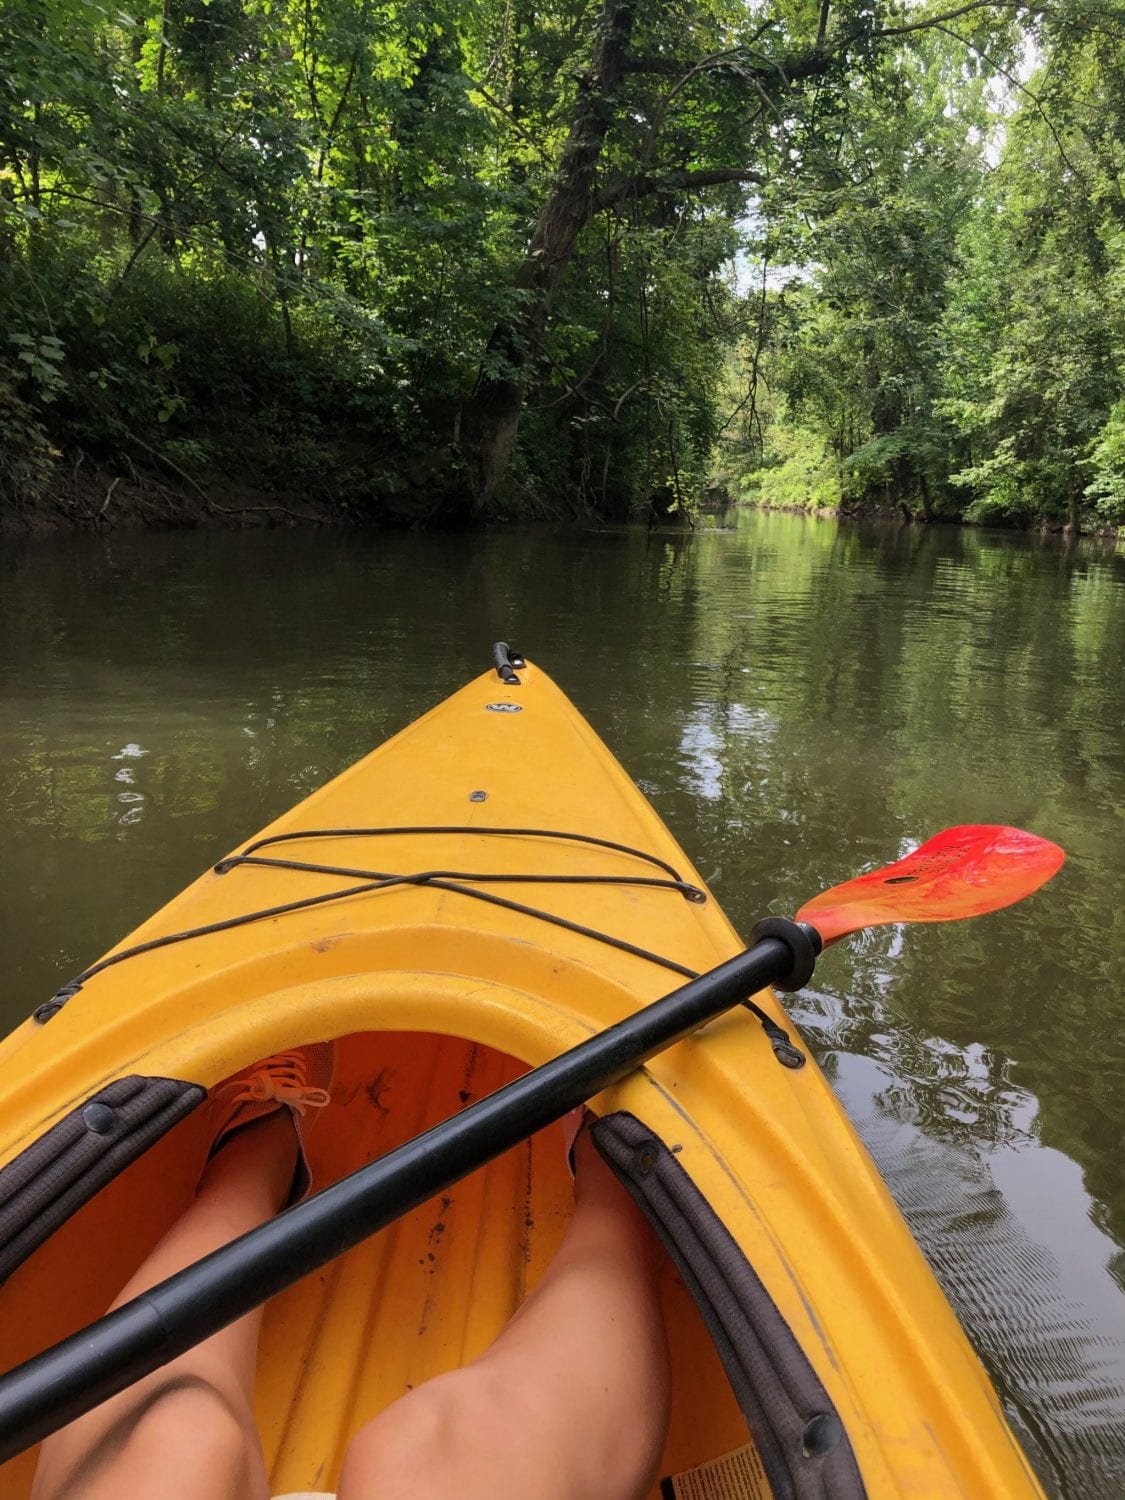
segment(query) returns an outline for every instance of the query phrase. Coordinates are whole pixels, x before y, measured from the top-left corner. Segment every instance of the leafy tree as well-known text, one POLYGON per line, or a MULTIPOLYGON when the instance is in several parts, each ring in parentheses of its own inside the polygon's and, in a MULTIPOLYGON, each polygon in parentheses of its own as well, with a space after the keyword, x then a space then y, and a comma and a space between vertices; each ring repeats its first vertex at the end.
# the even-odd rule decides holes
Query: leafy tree
MULTIPOLYGON (((1122 141, 1120 33, 1080 8, 1062 8, 982 33, 950 21, 909 34, 902 57, 885 57, 849 110, 834 160, 795 202, 777 206, 770 232, 800 276, 773 288, 754 343, 743 354, 757 388, 750 401, 764 458, 759 493, 771 503, 821 503, 835 483, 837 504, 874 502, 925 515, 967 512, 970 519, 1083 525, 1121 517, 1122 471, 1117 406, 1123 392, 1120 163, 1122 141), (1030 40, 1038 47, 1043 66, 1025 85, 1018 77, 1020 47, 1030 40), (838 479, 820 467, 824 450, 838 459, 838 479)), ((758 467, 744 450, 743 472, 758 467)))
POLYGON ((899 17, 884 0, 778 0, 752 10, 739 0, 483 0, 471 9, 445 0, 144 0, 116 12, 88 0, 0 0, 5 61, 0 100, 0 488, 20 505, 60 491, 81 466, 138 464, 199 492, 231 478, 313 491, 361 516, 606 513, 692 509, 724 437, 769 443, 769 425, 801 428, 844 495, 937 510, 968 503, 994 510, 1010 492, 1040 512, 1058 504, 1059 485, 1079 514, 1114 514, 1121 482, 1119 401, 1121 69, 1105 13, 1071 0, 1026 13, 984 0, 899 17), (1011 75, 1024 36, 1049 60, 1014 123, 1003 170, 988 180, 989 79, 1011 75), (729 270, 747 225, 763 265, 752 295, 739 296, 729 270), (1082 270, 1067 278, 1070 221, 1081 222, 1082 270), (988 322, 988 362, 973 350, 979 316, 988 322), (732 393, 731 356, 744 350, 743 388, 732 393), (1037 168, 1047 143, 1058 146, 1051 180, 1037 168))
POLYGON ((1056 518, 1077 532, 1096 510, 1107 519, 1120 518, 1118 408, 1123 392, 1121 369, 1125 345, 1125 311, 1121 296, 1122 200, 1117 178, 1123 120, 1116 50, 1112 75, 1104 73, 1105 38, 1097 37, 1077 47, 1067 34, 1052 63, 1031 79, 1025 99, 1011 124, 1001 165, 963 235, 961 274, 951 301, 947 330, 951 346, 945 377, 948 410, 962 437, 962 466, 953 478, 972 497, 971 518, 1056 518))
POLYGON ((774 293, 770 316, 761 327, 768 343, 753 350, 760 379, 774 392, 776 423, 764 453, 766 498, 779 493, 770 468, 780 463, 791 472, 780 480, 781 491, 796 504, 802 462, 816 470, 816 502, 872 502, 921 510, 930 518, 943 503, 950 431, 937 407, 942 363, 942 321, 950 286, 955 238, 973 200, 982 169, 982 140, 987 121, 984 81, 966 59, 965 49, 944 35, 923 32, 903 57, 888 60, 869 76, 867 93, 853 103, 830 160, 822 144, 819 177, 795 204, 780 204, 775 234, 793 264, 808 269, 774 293), (837 460, 834 478, 822 469, 825 450, 837 460))

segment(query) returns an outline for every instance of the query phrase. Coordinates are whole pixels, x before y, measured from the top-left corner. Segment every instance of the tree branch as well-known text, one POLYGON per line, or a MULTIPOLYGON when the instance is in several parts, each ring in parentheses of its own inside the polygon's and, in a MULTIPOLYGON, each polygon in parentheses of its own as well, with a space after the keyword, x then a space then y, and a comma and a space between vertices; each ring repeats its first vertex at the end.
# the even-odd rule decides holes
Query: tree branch
POLYGON ((709 186, 733 183, 764 185, 768 179, 759 172, 742 169, 726 168, 656 173, 642 173, 618 179, 608 184, 595 196, 595 211, 602 211, 627 198, 640 198, 661 191, 693 192, 709 186))
POLYGON ((466 74, 465 78, 472 91, 478 93, 489 106, 503 116, 506 121, 533 147, 540 161, 546 165, 553 165, 552 160, 544 150, 541 144, 503 103, 481 82, 466 74))
POLYGON ((877 30, 871 33, 872 38, 893 37, 940 26, 966 14, 984 9, 1008 9, 1026 12, 1042 16, 1049 13, 1049 8, 1041 5, 1024 3, 1024 0, 970 0, 970 2, 950 11, 923 18, 905 25, 877 30))
POLYGON ((334 139, 342 118, 355 77, 359 60, 358 50, 351 55, 348 73, 331 120, 328 126, 319 151, 316 173, 317 182, 322 181, 327 157, 334 143, 334 139))
MULTIPOLYGON (((627 60, 625 67, 626 72, 641 72, 660 75, 682 76, 695 73, 701 66, 714 64, 714 60, 729 53, 712 54, 701 63, 673 57, 649 56, 633 57, 627 60)), ((759 26, 751 36, 729 51, 733 53, 747 53, 776 22, 771 18, 759 26)))
POLYGON ((160 219, 153 218, 145 232, 136 245, 125 266, 114 284, 107 290, 105 299, 107 307, 112 304, 137 262, 161 226, 160 219))
POLYGON ((830 0, 822 0, 819 19, 816 46, 818 50, 823 48, 826 37, 830 8, 830 0))
MULTIPOLYGON (((745 44, 727 54, 715 54, 703 60, 709 70, 725 70, 732 77, 758 79, 781 77, 788 83, 808 77, 819 76, 827 72, 833 60, 832 49, 812 45, 798 52, 775 57, 751 52, 750 44, 745 44), (715 60, 726 58, 736 59, 738 54, 753 58, 749 62, 715 60)), ((702 65, 693 65, 681 59, 652 58, 631 60, 625 71, 674 76, 681 82, 696 74, 702 65)), ((980 0, 981 4, 997 5, 1007 3, 1028 9, 1017 0, 980 0)))

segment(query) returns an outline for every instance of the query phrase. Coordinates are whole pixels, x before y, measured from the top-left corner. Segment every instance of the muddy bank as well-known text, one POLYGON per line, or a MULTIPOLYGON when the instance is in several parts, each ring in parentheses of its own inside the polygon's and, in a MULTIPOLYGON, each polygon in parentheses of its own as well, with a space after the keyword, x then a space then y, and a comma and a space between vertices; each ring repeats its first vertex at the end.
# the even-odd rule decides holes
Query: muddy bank
POLYGON ((349 520, 345 508, 322 497, 258 486, 215 473, 193 477, 185 471, 177 476, 144 464, 127 462, 125 468, 80 458, 66 465, 59 465, 49 486, 33 498, 0 500, 0 533, 9 535, 42 533, 61 530, 176 529, 340 523, 349 520))
POLYGON ((32 534, 63 530, 210 529, 312 525, 360 525, 423 526, 435 523, 456 525, 465 508, 465 498, 453 492, 449 456, 439 449, 391 464, 386 455, 351 452, 343 466, 325 465, 313 480, 304 475, 288 484, 248 462, 241 472, 215 465, 192 472, 135 438, 136 450, 101 461, 81 452, 58 460, 50 476, 34 493, 0 493, 0 534, 32 534))
MULTIPOLYGON (((449 505, 448 474, 437 480, 432 461, 425 464, 426 474, 407 474, 404 466, 397 485, 336 488, 326 479, 314 491, 306 486, 285 486, 213 470, 195 476, 154 454, 153 463, 99 463, 84 456, 58 465, 49 486, 33 498, 0 496, 0 536, 31 535, 67 530, 108 531, 112 530, 231 529, 304 526, 368 526, 462 528, 470 520, 467 503, 449 505)), ((653 529, 700 529, 714 525, 714 513, 740 509, 904 526, 963 527, 1027 534, 1068 536, 1073 533, 1063 521, 1036 520, 1023 526, 996 521, 978 522, 951 515, 922 516, 892 505, 852 504, 839 508, 738 501, 731 507, 703 506, 695 522, 685 526, 681 518, 648 519, 653 529)), ((524 498, 527 519, 587 525, 599 521, 588 510, 524 498)), ((1123 529, 1107 526, 1083 531, 1082 535, 1117 543, 1125 534, 1123 529)), ((498 517, 477 515, 478 524, 498 517)))

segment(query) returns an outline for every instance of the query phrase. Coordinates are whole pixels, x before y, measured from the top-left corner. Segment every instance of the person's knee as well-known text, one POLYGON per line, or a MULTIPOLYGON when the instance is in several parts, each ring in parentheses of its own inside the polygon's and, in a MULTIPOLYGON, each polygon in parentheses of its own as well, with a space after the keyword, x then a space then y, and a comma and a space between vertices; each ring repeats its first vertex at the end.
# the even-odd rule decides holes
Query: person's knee
POLYGON ((466 1440, 472 1426, 472 1384, 458 1371, 435 1378, 404 1397, 365 1425, 350 1442, 338 1491, 342 1500, 398 1500, 399 1496, 423 1497, 448 1493, 448 1482, 456 1479, 466 1460, 466 1440))
POLYGON ((339 1500, 444 1500, 452 1493, 469 1500, 513 1493, 539 1500, 619 1500, 647 1493, 662 1449, 666 1412, 651 1413, 648 1421, 576 1427, 565 1412, 550 1405, 547 1392, 524 1389, 507 1377, 509 1372, 484 1360, 473 1366, 438 1377, 401 1399, 362 1428, 350 1444, 339 1486, 339 1500))
POLYGON ((80 1500, 101 1495, 111 1473, 117 1493, 143 1493, 152 1476, 173 1467, 179 1476, 188 1477, 201 1495, 253 1497, 257 1438, 250 1414, 236 1409, 224 1394, 199 1379, 173 1379, 155 1383, 137 1400, 118 1410, 99 1429, 65 1430, 54 1443, 45 1445, 33 1491, 33 1500, 80 1500))
POLYGON ((168 1456, 170 1443, 188 1461, 199 1461, 219 1475, 249 1469, 251 1456, 260 1445, 251 1412, 203 1380, 172 1381, 165 1388, 157 1388, 146 1407, 137 1417, 128 1442, 157 1449, 168 1456))

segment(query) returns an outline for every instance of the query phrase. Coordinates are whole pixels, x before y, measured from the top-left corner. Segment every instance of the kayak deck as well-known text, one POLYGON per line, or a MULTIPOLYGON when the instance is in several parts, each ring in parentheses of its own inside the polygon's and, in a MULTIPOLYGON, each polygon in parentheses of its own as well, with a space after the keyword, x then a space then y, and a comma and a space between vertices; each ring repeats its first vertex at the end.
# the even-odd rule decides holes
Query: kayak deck
MULTIPOLYGON (((651 807, 549 678, 530 664, 513 686, 484 675, 265 830, 258 857, 287 863, 225 863, 206 874, 114 950, 157 944, 100 970, 0 1044, 0 1171, 114 1079, 140 1075, 211 1089, 261 1057, 313 1041, 339 1038, 333 1099, 311 1135, 314 1180, 330 1182, 497 1087, 735 953, 742 945, 714 901, 683 888, 703 885, 651 807), (674 867, 680 884, 637 854, 525 832, 507 837, 482 830, 544 828, 624 845, 674 867), (358 886, 369 888, 297 908, 292 904, 358 886), (458 885, 500 896, 505 904, 479 900, 458 885), (511 906, 513 902, 562 919, 564 926, 511 906)), ((1038 1494, 982 1370, 878 1175, 817 1067, 782 1068, 757 1020, 738 1009, 658 1057, 593 1102, 598 1114, 627 1111, 667 1146, 746 1258, 842 1423, 870 1495, 1038 1494)), ((569 1217, 571 1191, 558 1127, 550 1128, 270 1303, 259 1355, 258 1419, 274 1491, 331 1488, 349 1433, 414 1384, 469 1360, 494 1338, 548 1262, 569 1217)), ((0 1288, 6 1368, 97 1317, 190 1198, 208 1145, 207 1108, 196 1108, 47 1239, 0 1288)), ((704 1321, 671 1263, 663 1279, 674 1371, 672 1425, 662 1473, 677 1475, 748 1444, 747 1426, 704 1321)), ((28 1493, 33 1455, 0 1468, 4 1494, 28 1493)), ((755 999, 782 1027, 793 1029, 770 993, 755 999)), ((764 1476, 734 1493, 768 1497, 764 1476)))

